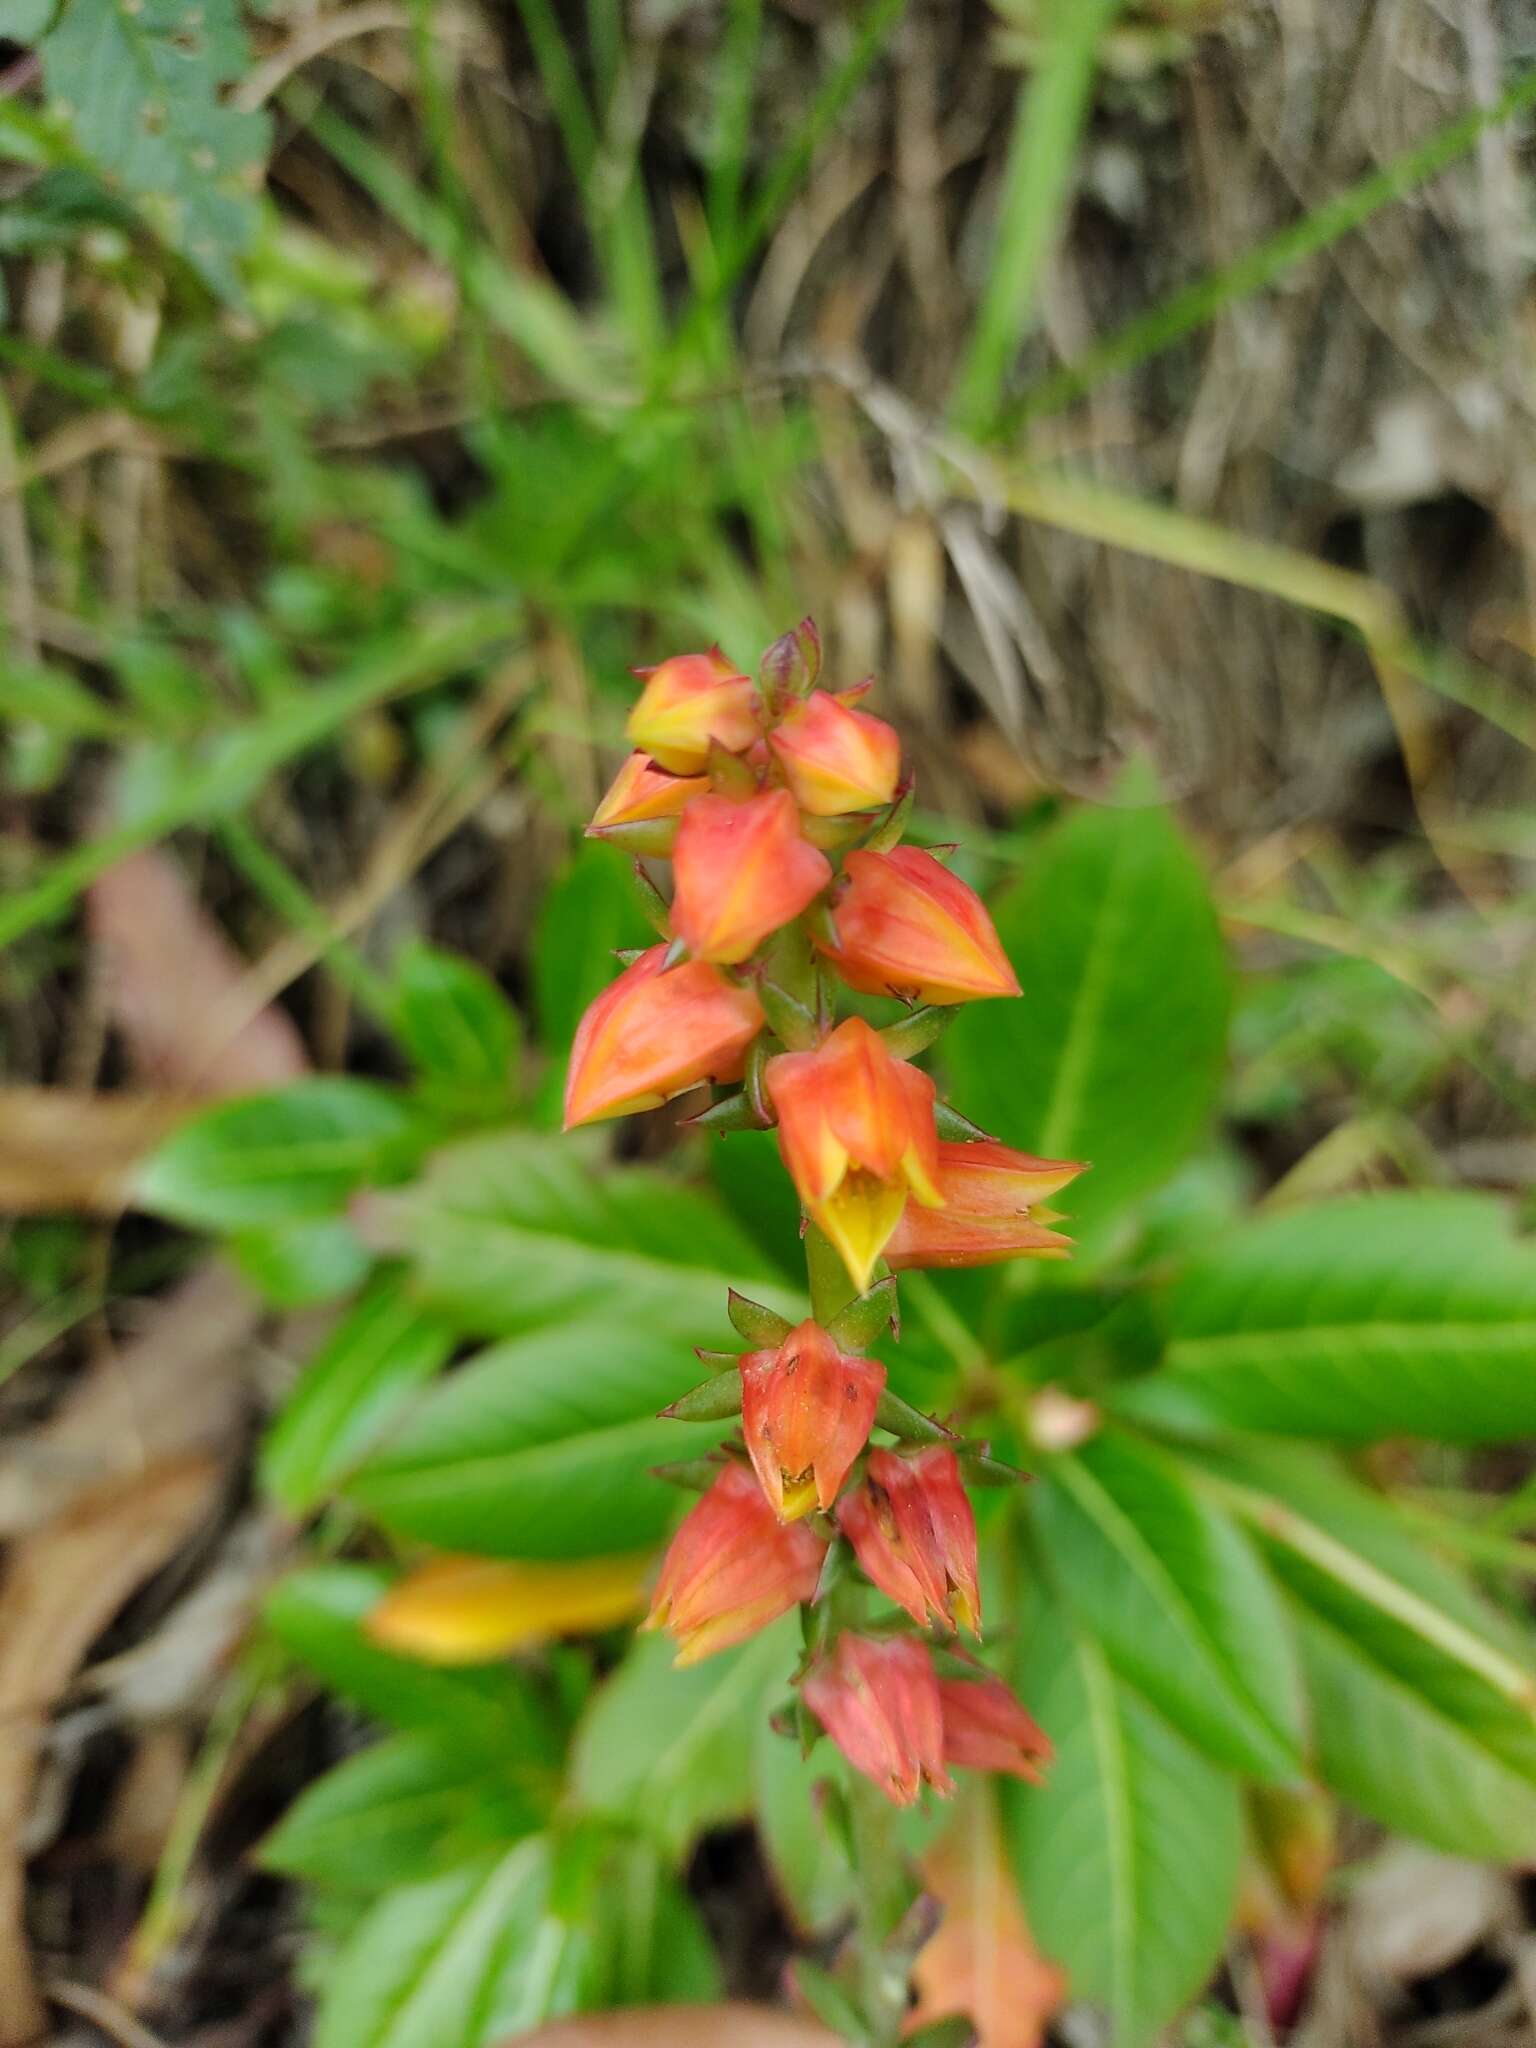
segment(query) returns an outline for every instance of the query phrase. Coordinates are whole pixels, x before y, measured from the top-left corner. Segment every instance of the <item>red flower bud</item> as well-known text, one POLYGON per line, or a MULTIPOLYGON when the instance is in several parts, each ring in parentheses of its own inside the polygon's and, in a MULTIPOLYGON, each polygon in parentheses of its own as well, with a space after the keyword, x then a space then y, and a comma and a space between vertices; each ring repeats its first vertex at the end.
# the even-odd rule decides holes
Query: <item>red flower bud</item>
POLYGON ((717 647, 706 653, 675 656, 650 669, 636 671, 648 680, 630 715, 625 729, 630 739, 665 769, 682 775, 704 768, 712 739, 731 752, 745 751, 759 734, 758 701, 750 678, 736 670, 717 647))
POLYGON ((790 1332, 777 1349, 748 1353, 741 1361, 742 1419, 747 1449, 767 1497, 781 1518, 793 1521, 816 1505, 829 1510, 853 1463, 866 1444, 886 1377, 884 1366, 868 1357, 842 1353, 824 1328, 809 1319, 790 1332))
POLYGON ((976 1525, 955 1452, 941 1443, 909 1456, 883 1449, 870 1453, 865 1484, 837 1504, 838 1520, 868 1578, 925 1628, 931 1615, 949 1628, 980 1629, 976 1525))
POLYGON ((1005 1772, 1038 1784, 1043 1781, 1043 1766, 1051 1761, 1054 1752, 1050 1741, 1004 1682, 992 1675, 979 1673, 975 1679, 939 1679, 938 1684, 942 1710, 944 1759, 947 1764, 983 1770, 1005 1772))
POLYGON ((612 827, 678 816, 691 799, 709 788, 708 777, 675 775, 658 768, 647 754, 638 750, 628 756, 587 826, 587 836, 599 836, 612 827))
POLYGON ((936 1184, 938 1145, 933 1116, 934 1084, 925 1074, 890 1054, 880 1037, 864 1020, 851 1016, 814 1051, 781 1055, 766 1064, 766 1089, 779 1118, 779 1145, 784 1162, 808 1211, 840 1253, 850 1275, 862 1291, 868 1287, 877 1258, 899 1222, 910 1191, 922 1203, 942 1203, 936 1184))
POLYGON ((675 1662, 682 1667, 747 1639, 794 1606, 809 1601, 815 1592, 827 1548, 805 1522, 781 1523, 750 1471, 731 1461, 680 1525, 666 1554, 644 1630, 665 1626, 680 1646, 675 1662))
POLYGON ((682 816, 674 852, 675 891, 672 909, 672 929, 698 958, 731 965, 745 960, 766 937, 799 915, 832 878, 827 858, 802 837, 795 803, 786 791, 773 789, 736 801, 721 795, 699 796, 682 816))
POLYGON ((801 809, 814 816, 833 816, 889 804, 894 795, 900 770, 900 742, 895 730, 879 718, 853 708, 845 698, 816 690, 790 712, 769 735, 769 743, 780 762, 789 788, 801 809))
POLYGON ((929 853, 903 845, 886 854, 863 850, 848 854, 845 865, 850 881, 833 912, 837 944, 817 940, 847 985, 870 994, 897 993, 940 1005, 1021 993, 989 915, 976 893, 929 853))
POLYGON ((804 1679, 802 1690, 806 1704, 852 1765, 874 1781, 896 1805, 912 1805, 925 1781, 945 1795, 954 1789, 944 1767, 942 1710, 932 1661, 926 1646, 908 1636, 877 1639, 845 1632, 839 1636, 830 1656, 819 1661, 804 1679))
POLYGON ((564 1109, 564 1128, 655 1106, 707 1079, 726 1081, 741 1077, 747 1049, 765 1021, 761 1007, 751 989, 737 986, 704 961, 690 961, 663 972, 666 947, 659 944, 647 950, 590 1004, 577 1027, 568 1073, 564 1109))
POLYGON ((992 1139, 966 1143, 939 1142, 936 1183, 944 1199, 944 1208, 933 1211, 906 1209, 884 1253, 892 1268, 984 1266, 1018 1256, 1066 1257, 1070 1240, 1031 1218, 1032 1206, 1046 1201, 1084 1170, 1082 1163, 1047 1160, 1014 1150, 992 1139))

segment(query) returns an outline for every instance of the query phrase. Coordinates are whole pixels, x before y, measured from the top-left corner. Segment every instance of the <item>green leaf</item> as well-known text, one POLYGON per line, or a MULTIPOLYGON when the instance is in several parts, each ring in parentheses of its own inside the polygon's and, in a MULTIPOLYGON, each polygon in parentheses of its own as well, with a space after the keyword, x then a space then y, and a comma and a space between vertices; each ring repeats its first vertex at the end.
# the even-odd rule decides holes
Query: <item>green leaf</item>
POLYGON ((486 1856, 434 1879, 390 1890, 366 1916, 327 1975, 315 2024, 314 2048, 480 2048, 511 2027, 524 2028, 579 2007, 582 1981, 590 1965, 587 1938, 548 1912, 552 1851, 546 1838, 536 1835, 501 1853, 486 1856))
POLYGON ((403 1413, 412 1396, 448 1362, 454 1337, 408 1296, 399 1272, 382 1275, 336 1327, 307 1367, 267 1438, 260 1463, 263 1488, 290 1514, 305 1514, 333 1491, 403 1413))
POLYGON ((1056 1744, 1056 1757, 1043 1787, 1006 1784, 1003 1789, 1005 1827, 1031 1927, 1047 1957, 1067 1968, 1073 1995, 1108 2007, 1118 2048, 1150 2041, 1203 1984, 1220 1955, 1235 1902, 1242 1838, 1238 1783, 1194 1751, 1116 1676, 1093 1638, 1073 1631, 1059 1612, 1041 1602, 1026 1630, 1017 1676, 1022 1696, 1056 1744))
POLYGON ((434 1736, 406 1734, 387 1738, 340 1764, 307 1788, 260 1847, 263 1866, 294 1878, 361 1893, 375 1893, 431 1875, 496 1843, 511 1843, 540 1828, 547 1816, 546 1807, 476 1754, 434 1736))
POLYGON ((513 1334, 580 1317, 606 1316, 674 1338, 680 1346, 717 1342, 724 1328, 727 1287, 744 1283, 793 1316, 804 1312, 796 1297, 771 1284, 768 1264, 709 1197, 655 1171, 635 1168, 594 1173, 570 1140, 506 1132, 456 1145, 435 1156, 423 1180, 409 1191, 375 1203, 369 1237, 411 1257, 418 1294, 460 1327, 492 1334, 513 1334))
POLYGON ((39 46, 49 93, 66 106, 79 145, 121 189, 133 195, 216 293, 233 300, 240 292, 236 259, 253 239, 259 214, 245 182, 265 151, 269 129, 267 117, 226 104, 220 92, 248 70, 249 55, 237 0, 206 0, 195 9, 175 0, 65 0, 61 16, 39 46))
POLYGON ((509 1557, 582 1557, 637 1550, 661 1538, 676 1511, 676 1495, 650 1474, 654 1465, 695 1455, 728 1431, 729 1423, 693 1424, 658 1419, 658 1410, 687 1389, 698 1369, 685 1348, 637 1320, 562 1324, 491 1348, 457 1371, 418 1408, 407 1425, 353 1477, 347 1492, 373 1516, 392 1529, 441 1547, 509 1557))
POLYGON ((396 962, 396 1024, 398 1033, 420 1071, 432 1081, 450 1085, 455 1091, 505 1102, 515 1087, 521 1040, 520 1019, 492 978, 470 960, 419 941, 404 947, 396 962))
POLYGON ((367 1276, 373 1257, 344 1215, 289 1222, 238 1234, 230 1240, 229 1249, 243 1276, 273 1305, 286 1308, 305 1307, 331 1301, 354 1291, 367 1276))
POLYGON ((753 1804, 753 1743, 756 1724, 783 1695, 800 1650, 799 1632, 791 1616, 741 1646, 680 1670, 673 1665, 674 1646, 663 1637, 640 1637, 618 1670, 601 1687, 578 1728, 571 1753, 571 1792, 584 1807, 644 1829, 661 1844, 682 1854, 705 1827, 746 1817, 753 1804))
POLYGON ((541 1040, 558 1058, 539 1099, 547 1115, 557 1116, 566 1060, 579 1019, 592 1000, 621 970, 615 955, 619 949, 650 946, 657 937, 639 907, 626 861, 596 842, 584 842, 571 864, 546 892, 534 939, 533 984, 541 1040))
POLYGON ((1022 872, 993 905, 998 928, 1024 989, 1022 1001, 972 1004, 959 1015, 943 1046, 957 1106, 998 1135, 1046 1156, 1089 1160, 1094 1170, 1074 1183, 1063 1206, 1085 1221, 1106 1217, 1162 1181, 1198 1141, 1212 1111, 1223 1065, 1229 982, 1222 944, 1201 868, 1167 812, 1155 809, 1085 808, 1075 811, 1032 848, 1022 872))
POLYGON ((510 1665, 468 1670, 438 1670, 375 1646, 363 1631, 362 1621, 392 1583, 389 1574, 367 1567, 341 1564, 302 1569, 281 1580, 268 1596, 263 1612, 268 1626, 283 1646, 332 1690, 374 1716, 404 1730, 430 1735, 494 1764, 536 1799, 553 1798, 562 1747, 555 1719, 525 1673, 510 1665))
POLYGON ((814 1791, 821 1780, 840 1784, 845 1774, 840 1756, 830 1743, 819 1744, 809 1757, 802 1756, 797 1741, 773 1729, 769 1713, 763 1712, 751 1734, 754 1819, 764 1857, 794 1926, 807 1937, 823 1933, 853 1909, 858 1892, 847 1856, 819 1806, 814 1791))
POLYGON ((650 1841, 636 1837, 608 1841, 580 1924, 592 1929, 593 1968, 583 1994, 582 2005, 594 2010, 668 2003, 711 2003, 724 1995, 720 1964, 696 1909, 650 1841))
POLYGON ((190 1227, 236 1231, 327 1214, 363 1183, 394 1177, 410 1163, 417 1145, 417 1127, 407 1103, 385 1089, 358 1079, 316 1076, 277 1092, 222 1102, 175 1133, 146 1163, 135 1195, 139 1205, 190 1227))
POLYGON ((1172 1461, 1123 1437, 1105 1434, 1075 1453, 1050 1460, 1030 1502, 1058 1585, 1121 1676, 1139 1688, 1185 1736, 1219 1762, 1262 1778, 1290 1782, 1302 1774, 1300 1676, 1283 1603, 1246 1537, 1227 1515, 1189 1490, 1172 1461))
POLYGON ((1318 1759, 1324 1776, 1346 1797, 1380 1820, 1458 1854, 1506 1858, 1525 1854, 1536 1835, 1536 1643, 1485 1605, 1462 1576, 1428 1554, 1387 1506, 1320 1460, 1212 1454, 1200 1463, 1234 1509, 1250 1518, 1299 1613, 1305 1673, 1312 1695, 1318 1759))
POLYGON ((1118 1398, 1126 1410, 1148 1416, 1358 1443, 1389 1435, 1415 1434, 1460 1444, 1505 1440, 1536 1434, 1536 1375, 1527 1368, 1536 1351, 1536 1245, 1513 1234, 1508 1209, 1490 1197, 1402 1191, 1350 1197, 1260 1219, 1210 1249, 1173 1288, 1166 1312, 1166 1370, 1124 1389, 1118 1398))

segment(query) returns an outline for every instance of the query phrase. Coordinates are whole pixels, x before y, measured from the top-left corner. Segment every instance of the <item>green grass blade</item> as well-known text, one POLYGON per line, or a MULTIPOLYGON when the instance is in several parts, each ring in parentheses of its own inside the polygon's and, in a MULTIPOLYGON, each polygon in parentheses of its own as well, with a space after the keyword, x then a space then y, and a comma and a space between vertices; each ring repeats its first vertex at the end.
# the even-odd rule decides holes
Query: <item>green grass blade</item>
POLYGON ((995 417, 1008 373, 1033 316, 1042 273, 1053 248, 1069 198, 1079 136, 1088 111, 1096 55, 1101 38, 1119 12, 1120 0, 1054 0, 1042 60, 1020 92, 1001 196, 991 266, 973 330, 956 378, 951 411, 957 425, 983 437, 995 417))
POLYGON ((1006 412, 1002 427, 1010 431, 1029 419, 1061 409, 1107 377, 1164 350, 1209 321, 1226 307, 1268 284, 1294 264, 1326 248, 1364 223, 1372 214, 1421 185, 1467 151, 1484 131, 1536 103, 1536 70, 1524 71, 1498 101, 1459 117, 1271 237, 1243 251, 1233 262, 1199 279, 1131 321, 1073 362, 1043 378, 1006 412))

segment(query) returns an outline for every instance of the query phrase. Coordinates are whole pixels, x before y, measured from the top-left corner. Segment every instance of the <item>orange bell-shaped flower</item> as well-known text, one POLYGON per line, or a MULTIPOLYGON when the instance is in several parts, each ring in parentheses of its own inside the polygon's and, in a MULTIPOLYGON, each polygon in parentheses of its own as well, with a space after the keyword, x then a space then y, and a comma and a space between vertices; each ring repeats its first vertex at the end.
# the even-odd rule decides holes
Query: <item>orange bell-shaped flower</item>
POLYGON ((929 852, 899 846, 886 854, 861 849, 846 856, 847 888, 832 913, 838 941, 817 939, 844 982, 865 993, 904 995, 942 1006, 988 997, 1019 995, 1019 985, 981 898, 929 852))
POLYGON ((809 1319, 790 1332, 776 1349, 751 1353, 741 1359, 742 1421, 747 1449, 767 1497, 782 1520, 795 1520, 816 1506, 830 1509, 853 1463, 866 1445, 886 1378, 884 1366, 868 1357, 843 1353, 825 1329, 809 1319))
POLYGON ((677 817, 691 799, 709 789, 708 777, 672 774, 658 767, 648 754, 637 750, 628 756, 603 798, 585 831, 588 837, 600 837, 615 827, 677 817))
POLYGON ((1043 1767, 1053 1759, 1052 1743, 1003 1681, 979 1669, 974 1679, 942 1678, 938 1681, 943 1727, 943 1753, 946 1764, 1011 1774, 1036 1784, 1043 1782, 1043 1767))
POLYGON ((931 1616, 948 1627, 980 1631, 976 1524, 954 1450, 937 1443, 911 1456, 879 1449, 870 1454, 864 1485, 838 1503, 838 1520, 868 1578, 925 1628, 931 1616))
POLYGON ((746 959, 768 936, 798 916, 829 883, 832 870, 825 856, 802 837, 796 804, 785 790, 770 790, 738 800, 714 794, 696 798, 683 813, 674 850, 675 887, 671 916, 673 930, 696 958, 734 965, 746 959))
POLYGON ((779 1120, 779 1149, 807 1211, 836 1247, 859 1290, 868 1288, 876 1262, 902 1215, 910 1192, 920 1203, 942 1204, 937 1184, 938 1144, 934 1122, 934 1085, 930 1078, 890 1053, 876 1031, 861 1018, 851 1017, 838 1026, 816 1051, 780 1055, 766 1064, 766 1088, 779 1120))
POLYGON ((960 1143, 940 1141, 936 1179, 945 1207, 929 1211, 907 1207, 884 1252, 891 1269, 983 1266, 1022 1256, 1057 1258, 1068 1256, 1071 1240, 1034 1219, 1032 1212, 1086 1169, 1081 1163, 1041 1159, 989 1139, 960 1143))
POLYGON ((652 668, 635 671, 646 679, 644 690, 631 711, 625 730, 632 742, 666 770, 688 775, 705 767, 712 741, 731 752, 743 752, 759 735, 759 707, 755 686, 716 647, 706 653, 677 655, 652 668))
POLYGON ((654 1107, 705 1080, 728 1081, 741 1078, 748 1047, 765 1022, 761 1006, 751 989, 735 985, 705 961, 688 961, 663 972, 666 947, 659 944, 647 950, 591 1003, 577 1027, 566 1081, 564 1128, 654 1107))
POLYGON ((768 742, 780 763, 788 786, 801 809, 814 816, 835 816, 888 804, 895 794, 900 768, 900 742, 895 730, 881 719, 856 709, 845 697, 814 690, 771 731, 768 742))
POLYGON ((827 1548, 805 1522, 781 1523, 754 1476, 740 1463, 730 1462, 680 1525, 666 1554, 644 1629, 667 1628, 679 1645, 676 1664, 683 1667, 747 1639, 794 1606, 809 1601, 814 1595, 827 1548))
POLYGON ((895 1805, 913 1805, 925 1781, 944 1795, 954 1790, 944 1766, 942 1713, 936 1676, 927 1646, 910 1637, 873 1638, 845 1632, 839 1636, 830 1656, 815 1663, 801 1686, 805 1703, 852 1765, 875 1782, 895 1805))

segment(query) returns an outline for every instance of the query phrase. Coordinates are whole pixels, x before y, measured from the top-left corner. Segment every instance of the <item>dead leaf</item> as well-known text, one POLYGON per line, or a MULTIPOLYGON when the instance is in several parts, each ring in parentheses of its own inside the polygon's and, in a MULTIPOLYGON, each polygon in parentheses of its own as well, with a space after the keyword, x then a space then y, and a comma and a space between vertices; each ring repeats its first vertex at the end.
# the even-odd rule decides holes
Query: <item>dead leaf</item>
POLYGON ((133 1182, 142 1161, 188 1113, 186 1103, 165 1096, 96 1094, 54 1088, 0 1088, 0 1211, 14 1214, 81 1213, 117 1216, 128 1203, 133 1182))
POLYGON ((1066 1991, 1064 1973, 1041 1958, 1028 1929, 1017 1891, 1003 1855, 992 1788, 980 1780, 968 1782, 956 1799, 952 1820, 923 1861, 925 1885, 945 1909, 938 1931, 918 1953, 913 1973, 919 2001, 909 2016, 908 2031, 952 2015, 968 2015, 977 2032, 978 2048, 1041 2048, 1048 2021, 1059 2009, 1066 1991))
POLYGON ((141 1584, 168 1561, 211 1509, 223 1480, 220 1463, 205 1457, 183 1457, 158 1464, 129 1481, 109 1482, 81 1496, 68 1511, 22 1538, 13 1548, 0 1590, 0 1762, 0 2048, 21 2048, 41 2037, 47 2018, 33 1977, 25 1930, 22 1837, 37 1760, 51 1710, 76 1673, 94 1639, 141 1584))
POLYGON ((646 1579, 653 1562, 651 1552, 585 1560, 503 1561, 474 1557, 444 1556, 419 1566, 386 1594, 368 1616, 367 1629, 374 1640, 397 1652, 442 1665, 482 1662, 564 1634, 610 1627, 630 1617, 643 1603, 646 1579))
POLYGON ((764 2008, 741 2004, 710 2007, 674 2006, 594 2014, 561 2021, 509 2039, 499 2048, 836 2048, 836 2037, 815 2024, 764 2008))
POLYGON ((148 1083, 199 1096, 221 1096, 281 1087, 308 1072, 309 1062, 298 1030, 282 1009, 254 1002, 249 967, 195 897, 178 862, 160 849, 135 852, 97 878, 86 894, 88 929, 102 958, 108 1002, 137 1073, 148 1083))
POLYGON ((242 1417, 247 1399, 240 1357, 263 1311, 253 1295, 229 1269, 214 1260, 194 1272, 152 1308, 143 1333, 93 1365, 43 1427, 7 1445, 0 1471, 0 1535, 16 1534, 54 1516, 86 1488, 139 1473, 151 1462, 225 1445, 242 1417))

